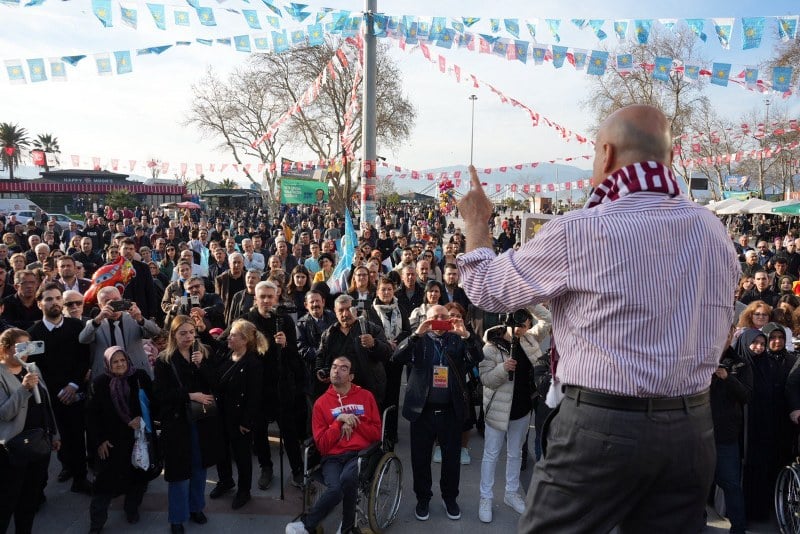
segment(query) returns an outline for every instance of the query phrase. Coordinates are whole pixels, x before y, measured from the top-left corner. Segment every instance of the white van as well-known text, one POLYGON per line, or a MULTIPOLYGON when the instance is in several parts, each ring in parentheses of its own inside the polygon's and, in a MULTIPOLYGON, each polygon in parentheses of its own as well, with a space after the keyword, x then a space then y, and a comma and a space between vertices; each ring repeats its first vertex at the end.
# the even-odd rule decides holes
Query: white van
POLYGON ((28 198, 20 197, 22 198, 0 198, 0 214, 6 215, 13 211, 34 211, 41 208, 28 198))

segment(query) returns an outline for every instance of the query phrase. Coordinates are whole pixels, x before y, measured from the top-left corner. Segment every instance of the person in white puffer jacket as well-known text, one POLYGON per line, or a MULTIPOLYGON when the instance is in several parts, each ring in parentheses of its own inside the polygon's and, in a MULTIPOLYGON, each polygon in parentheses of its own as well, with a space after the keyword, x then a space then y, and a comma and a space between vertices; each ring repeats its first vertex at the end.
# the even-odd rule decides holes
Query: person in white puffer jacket
POLYGON ((484 523, 492 522, 493 487, 496 465, 505 439, 507 450, 505 492, 504 503, 520 514, 524 511, 525 501, 520 492, 520 474, 523 443, 527 434, 533 406, 533 364, 542 354, 539 343, 551 332, 552 314, 540 304, 528 309, 518 310, 508 322, 516 326, 499 325, 488 329, 484 334, 484 359, 479 365, 481 381, 483 385, 483 405, 485 416, 485 441, 481 469, 479 519, 484 523), (519 337, 519 347, 512 350, 512 336, 519 337))

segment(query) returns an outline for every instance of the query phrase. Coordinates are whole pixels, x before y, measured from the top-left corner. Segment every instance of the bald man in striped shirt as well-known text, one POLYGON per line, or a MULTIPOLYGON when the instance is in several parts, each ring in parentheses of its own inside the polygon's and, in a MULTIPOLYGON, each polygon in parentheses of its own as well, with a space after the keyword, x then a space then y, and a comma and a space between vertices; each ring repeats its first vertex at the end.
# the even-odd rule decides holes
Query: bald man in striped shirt
POLYGON ((733 319, 733 296, 740 270, 732 242, 713 213, 682 196, 671 170, 672 146, 668 119, 655 107, 636 105, 617 110, 601 124, 596 142, 591 195, 585 207, 549 221, 524 247, 495 257, 486 224, 493 210, 474 169, 470 168, 472 188, 458 206, 464 218, 468 252, 458 260, 464 290, 476 306, 495 313, 549 301, 553 316, 553 337, 561 355, 554 372, 564 396, 543 432, 544 459, 536 464, 518 531, 525 533, 606 533, 618 524, 623 532, 698 532, 704 525, 703 513, 716 461, 708 390, 733 319), (646 250, 630 245, 634 237, 646 237, 650 245, 646 250))

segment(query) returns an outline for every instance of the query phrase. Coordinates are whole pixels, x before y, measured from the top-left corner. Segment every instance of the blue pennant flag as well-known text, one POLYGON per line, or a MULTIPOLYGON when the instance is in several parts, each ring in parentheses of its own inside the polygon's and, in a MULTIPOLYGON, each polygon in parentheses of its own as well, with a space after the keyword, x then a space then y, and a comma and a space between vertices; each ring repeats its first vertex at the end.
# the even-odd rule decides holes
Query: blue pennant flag
POLYGON ((188 5, 194 9, 196 10, 196 9, 200 7, 199 0, 186 0, 188 5))
POLYGON ((215 16, 212 8, 206 7, 197 7, 197 13, 200 23, 205 26, 216 26, 215 16))
POLYGON ((417 22, 413 22, 408 26, 403 26, 404 34, 404 38, 407 44, 414 44, 418 43, 417 30, 417 22))
POLYGON ((530 22, 526 22, 526 26, 531 36, 531 37, 535 42, 536 38, 536 23, 530 22))
POLYGON ((514 43, 516 59, 521 62, 525 64, 527 63, 529 43, 528 41, 515 40, 514 43))
POLYGON ((429 41, 436 41, 442 38, 443 33, 447 28, 446 17, 434 17, 431 23, 431 27, 429 37, 429 41))
POLYGON ((507 32, 515 37, 515 38, 519 38, 519 31, 520 31, 518 19, 503 19, 504 25, 507 32))
POLYGON ((266 19, 269 24, 273 27, 276 28, 280 28, 280 20, 278 17, 274 16, 267 16, 266 19))
POLYGON ((163 45, 161 46, 155 46, 137 50, 136 53, 137 56, 146 55, 152 54, 159 55, 168 49, 172 47, 172 45, 163 45))
POLYGON ((393 31, 398 29, 400 24, 400 20, 401 20, 399 16, 390 16, 388 19, 387 29, 393 31))
POLYGON ((699 79, 699 75, 700 67, 695 65, 686 65, 684 68, 684 73, 685 77, 690 79, 697 80, 699 79))
POLYGON ((462 21, 467 27, 471 27, 472 26, 480 20, 480 18, 474 17, 462 17, 462 21))
POLYGON ((236 51, 250 53, 251 51, 251 46, 250 39, 249 35, 241 35, 239 36, 234 36, 234 45, 236 51))
POLYGON ((73 56, 65 56, 61 57, 62 60, 72 66, 76 66, 79 62, 87 57, 86 55, 75 55, 73 56))
POLYGON ((261 50, 268 50, 269 48, 269 42, 268 38, 264 37, 255 37, 254 40, 254 44, 256 49, 261 50))
POLYGON ((572 23, 577 27, 582 30, 586 25, 586 19, 571 19, 572 23))
POLYGON ((552 45, 553 61, 553 66, 556 68, 561 68, 566 58, 567 51, 567 47, 552 45))
POLYGON ((111 0, 92 0, 92 6, 93 12, 103 25, 105 27, 112 27, 112 19, 111 0))
POLYGON ((345 37, 355 37, 359 32, 361 23, 363 19, 363 16, 359 15, 358 16, 354 16, 349 19, 345 28, 341 34, 345 37))
POLYGON ((232 38, 217 38, 216 41, 217 43, 229 46, 232 44, 231 39, 232 38))
POLYGON ((638 19, 634 21, 634 25, 636 37, 639 44, 647 44, 649 40, 649 36, 652 22, 652 20, 648 19, 638 19))
POLYGON ((196 41, 200 44, 208 46, 212 46, 213 44, 213 40, 209 39, 207 39, 197 38, 196 41))
POLYGON ((677 22, 677 19, 671 18, 662 18, 658 19, 659 23, 666 29, 670 31, 674 31, 674 28, 677 22))
POLYGON ((189 26, 190 24, 189 15, 189 11, 174 11, 174 24, 178 26, 189 26))
POLYGON ((467 48, 474 47, 475 38, 474 34, 469 32, 465 32, 464 34, 460 36, 459 43, 458 41, 459 48, 467 48))
POLYGON ((462 33, 465 31, 465 27, 463 23, 461 22, 456 21, 452 21, 451 24, 452 29, 453 29, 458 33, 462 33))
POLYGON ((508 50, 508 46, 506 42, 498 39, 497 41, 493 43, 492 48, 492 53, 497 56, 502 57, 507 57, 508 50))
POLYGON ((27 62, 30 75, 30 79, 32 83, 46 81, 47 79, 45 68, 44 59, 42 58, 37 58, 35 59, 27 59, 27 62))
MULTIPOLYGON (((792 78, 793 67, 789 66, 782 66, 780 67, 773 67, 772 71, 773 77, 773 90, 781 93, 785 93, 789 91, 792 78)), ((33 73, 31 73, 31 78, 33 82, 33 73)))
POLYGON ((327 282, 333 293, 346 291, 347 284, 342 280, 346 272, 352 265, 355 255, 355 247, 358 241, 349 209, 345 208, 345 233, 340 242, 338 249, 341 253, 340 258, 333 272, 327 282))
POLYGON ((532 56, 536 65, 542 65, 547 52, 547 48, 539 47, 535 47, 532 52, 532 56))
MULTIPOLYGON (((176 41, 175 44, 175 46, 189 46, 193 43, 190 41, 176 41)), ((198 40, 199 42, 199 39, 198 40)))
POLYGON ((322 10, 318 12, 317 13, 315 17, 315 23, 318 23, 322 21, 332 10, 332 8, 322 8, 322 10))
POLYGON ((49 61, 51 73, 51 77, 52 81, 66 81, 66 73, 65 69, 64 62, 57 58, 50 58, 49 61))
POLYGON ((795 15, 793 16, 777 17, 778 25, 779 37, 783 42, 794 41, 797 34, 798 20, 799 16, 795 15))
POLYGON ((481 38, 491 45, 492 45, 500 39, 500 37, 498 36, 492 36, 485 34, 479 34, 481 38))
POLYGON ((116 63, 116 72, 118 75, 130 73, 132 72, 132 64, 130 51, 124 50, 126 51, 115 51, 114 55, 116 63))
POLYGON ((43 4, 45 0, 30 0, 29 2, 25 4, 25 7, 31 7, 38 6, 43 4))
POLYGON ((317 24, 310 25, 307 27, 308 31, 309 45, 312 46, 320 46, 324 44, 324 33, 321 24, 317 23, 317 24))
POLYGON ((430 23, 426 21, 419 20, 417 26, 417 36, 420 38, 429 38, 430 34, 430 23))
POLYGON ((732 34, 734 19, 732 18, 721 18, 719 19, 713 19, 715 33, 717 34, 721 46, 726 50, 730 48, 730 39, 732 34))
POLYGON ((111 64, 109 56, 107 53, 95 54, 96 64, 98 75, 107 76, 113 73, 111 64))
POLYGON ((138 12, 136 9, 128 8, 121 8, 121 19, 122 23, 136 30, 138 21, 138 12))
POLYGON ((589 27, 593 30, 598 40, 602 41, 607 38, 607 34, 601 29, 605 21, 601 19, 592 19, 588 21, 589 27))
POLYGON ((587 59, 587 54, 585 50, 581 50, 575 49, 573 53, 574 67, 578 70, 582 70, 585 68, 587 59))
POLYGON ((500 20, 498 19, 490 19, 490 32, 495 33, 499 32, 500 28, 500 20))
POLYGON ((386 37, 387 33, 388 17, 384 15, 380 14, 374 14, 373 17, 373 32, 376 37, 386 37))
POLYGON ((601 76, 605 74, 609 53, 606 51, 593 50, 589 59, 589 64, 587 70, 587 74, 601 76))
POLYGON ((616 58, 617 70, 624 72, 629 71, 633 68, 633 57, 631 53, 627 53, 625 54, 619 54, 616 58))
POLYGON ((258 18, 258 12, 255 10, 242 10, 242 13, 248 26, 253 29, 262 29, 260 22, 258 18))
POLYGON ((704 24, 704 19, 686 19, 686 22, 692 32, 704 42, 707 40, 707 35, 703 32, 704 24))
POLYGON ((436 42, 437 46, 449 49, 452 48, 453 43, 455 39, 455 30, 450 28, 446 28, 443 32, 440 38, 436 42))
POLYGON ((5 62, 7 74, 10 82, 13 84, 23 84, 27 83, 24 69, 20 60, 6 60, 5 62))
POLYGON ((757 83, 758 79, 758 74, 759 70, 755 67, 746 67, 745 70, 745 82, 749 85, 753 85, 757 83))
POLYGON ((560 24, 560 19, 546 19, 545 21, 556 43, 560 42, 559 30, 560 24))
POLYGON ((293 18, 299 22, 303 22, 312 13, 304 11, 307 6, 306 4, 290 3, 289 6, 284 6, 284 8, 289 15, 293 18))
POLYGON ((273 51, 277 53, 281 53, 289 49, 289 45, 285 29, 280 32, 276 31, 272 31, 273 51))
POLYGON ((723 63, 713 63, 712 70, 711 83, 717 85, 722 86, 726 86, 728 85, 731 67, 731 64, 723 63))
POLYGON ((270 0, 262 0, 263 3, 274 13, 279 17, 282 17, 282 13, 279 7, 275 6, 270 0))
POLYGON ((614 29, 614 33, 615 33, 619 41, 624 41, 626 38, 629 22, 628 20, 615 20, 613 25, 614 29))
MULTIPOLYGON (((165 10, 165 6, 162 4, 153 4, 147 3, 146 5, 150 11, 153 18, 154 22, 159 29, 164 30, 166 29, 165 10)), ((213 12, 211 12, 210 8, 198 8, 198 14, 200 13, 200 9, 208 9, 211 13, 211 17, 213 20, 213 12)), ((202 23, 202 17, 201 20, 202 23)))
POLYGON ((748 18, 742 18, 742 31, 743 39, 742 50, 751 49, 760 47, 764 31, 765 19, 764 17, 752 17, 748 18))
POLYGON ((669 81, 669 77, 673 62, 672 58, 666 57, 656 57, 655 60, 653 74, 653 78, 665 82, 669 81))
POLYGON ((340 32, 344 30, 348 19, 350 15, 350 11, 340 11, 332 15, 333 28, 333 32, 336 33, 340 32))
POLYGON ((290 33, 291 43, 293 45, 298 45, 306 41, 306 33, 302 30, 294 30, 290 33))

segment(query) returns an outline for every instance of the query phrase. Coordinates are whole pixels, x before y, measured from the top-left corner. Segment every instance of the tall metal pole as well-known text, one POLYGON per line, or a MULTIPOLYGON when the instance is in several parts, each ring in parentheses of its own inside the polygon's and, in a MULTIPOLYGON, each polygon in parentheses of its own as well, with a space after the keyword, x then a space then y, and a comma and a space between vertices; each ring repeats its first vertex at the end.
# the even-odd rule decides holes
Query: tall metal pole
POLYGON ((470 147, 470 165, 473 165, 474 143, 474 117, 475 101, 477 100, 477 96, 473 94, 474 95, 470 95, 469 99, 471 102, 471 124, 470 147))
POLYGON ((364 28, 363 35, 364 41, 363 90, 363 106, 362 145, 363 153, 361 175, 362 188, 361 203, 361 224, 368 223, 375 221, 376 211, 376 47, 376 38, 374 32, 374 14, 377 10, 377 0, 365 0, 364 28))

